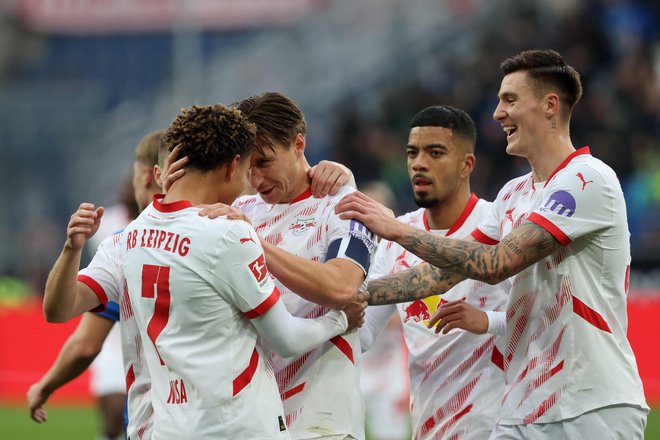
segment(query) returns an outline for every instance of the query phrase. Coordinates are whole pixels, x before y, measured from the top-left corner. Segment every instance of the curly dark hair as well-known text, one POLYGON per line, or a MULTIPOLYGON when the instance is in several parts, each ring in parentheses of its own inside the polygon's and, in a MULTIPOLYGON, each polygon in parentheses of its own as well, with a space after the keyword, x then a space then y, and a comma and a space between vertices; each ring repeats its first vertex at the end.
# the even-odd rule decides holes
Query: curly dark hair
POLYGON ((229 108, 221 104, 201 106, 194 105, 190 108, 182 109, 182 113, 177 116, 165 133, 163 140, 168 146, 170 152, 176 145, 181 145, 180 157, 185 156, 189 158, 188 167, 205 171, 209 171, 239 155, 244 158, 251 152, 256 140, 256 126, 246 119, 239 110, 229 108))

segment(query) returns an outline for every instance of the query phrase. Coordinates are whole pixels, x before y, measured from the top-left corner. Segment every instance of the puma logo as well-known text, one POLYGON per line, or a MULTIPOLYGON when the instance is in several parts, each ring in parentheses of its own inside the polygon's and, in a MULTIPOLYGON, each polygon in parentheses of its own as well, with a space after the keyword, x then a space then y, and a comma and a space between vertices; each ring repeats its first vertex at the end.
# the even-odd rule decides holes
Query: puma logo
POLYGON ((256 244, 255 240, 252 237, 250 232, 250 234, 248 238, 240 238, 240 244, 243 244, 250 241, 256 244))
POLYGON ((578 172, 576 175, 582 182, 582 190, 584 190, 587 184, 593 182, 593 180, 585 181, 585 179, 582 173, 578 172))

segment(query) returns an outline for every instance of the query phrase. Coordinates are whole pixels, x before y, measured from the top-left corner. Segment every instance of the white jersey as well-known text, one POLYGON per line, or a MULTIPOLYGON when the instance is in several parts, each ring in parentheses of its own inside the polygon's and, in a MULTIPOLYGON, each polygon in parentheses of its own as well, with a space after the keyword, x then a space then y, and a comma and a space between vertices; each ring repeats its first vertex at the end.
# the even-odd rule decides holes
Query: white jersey
POLYGON ((151 380, 143 353, 141 339, 128 294, 125 288, 125 282, 122 270, 119 252, 119 243, 121 239, 121 234, 116 234, 105 239, 101 244, 89 265, 79 272, 78 280, 84 283, 94 291, 104 305, 109 301, 113 301, 119 305, 121 346, 126 382, 128 420, 127 437, 133 439, 150 439, 153 425, 153 408, 151 402, 151 380))
POLYGON ((494 205, 493 215, 484 221, 472 235, 481 242, 492 244, 502 239, 525 220, 532 221, 552 234, 564 247, 513 277, 511 294, 507 305, 506 348, 503 358, 507 380, 500 423, 508 425, 553 422, 575 417, 591 410, 612 405, 630 405, 647 409, 634 355, 626 337, 627 323, 626 305, 630 259, 629 237, 624 197, 615 173, 604 163, 592 157, 586 147, 571 154, 545 182, 534 183, 531 173, 511 181, 500 191, 494 205))
MULTIPOLYGON (((445 335, 437 335, 434 330, 426 327, 431 316, 443 302, 463 300, 480 309, 497 311, 505 308, 509 287, 508 280, 495 286, 472 280, 464 280, 442 295, 397 305, 409 353, 410 389, 410 401, 414 440, 440 438, 463 439, 487 439, 495 425, 504 389, 504 375, 499 363, 495 346, 495 336, 489 334, 477 335, 458 329, 452 330, 445 335)), ((421 259, 395 243, 385 240, 380 243, 369 279, 390 275, 422 263, 421 259)), ((491 210, 491 204, 472 195, 462 214, 449 230, 435 230, 431 232, 454 238, 465 238, 491 210)), ((426 209, 422 209, 398 217, 401 222, 430 231, 426 217, 426 209)))
POLYGON ((198 215, 199 210, 186 201, 163 204, 157 196, 137 219, 127 227, 120 241, 120 257, 130 299, 140 332, 144 351, 152 381, 152 401, 154 408, 153 439, 203 439, 220 438, 289 439, 276 381, 268 358, 257 345, 258 333, 249 320, 265 314, 279 300, 279 294, 266 268, 264 255, 253 228, 245 222, 222 218, 214 220, 198 215))
MULTIPOLYGON (((336 337, 319 347, 299 357, 283 358, 273 354, 273 363, 286 415, 286 421, 294 438, 315 438, 328 435, 350 435, 358 439, 364 439, 364 405, 359 386, 359 355, 361 351, 357 332, 336 337)), ((334 211, 335 206, 343 196, 355 190, 344 186, 336 195, 313 199, 309 190, 289 204, 267 204, 259 195, 243 196, 233 204, 250 218, 256 230, 265 240, 298 256, 320 262, 335 258, 350 259, 367 273, 371 254, 374 249, 373 234, 357 221, 340 219, 334 211)), ((328 309, 304 299, 275 280, 287 308, 293 316, 312 318, 325 314, 328 309)))

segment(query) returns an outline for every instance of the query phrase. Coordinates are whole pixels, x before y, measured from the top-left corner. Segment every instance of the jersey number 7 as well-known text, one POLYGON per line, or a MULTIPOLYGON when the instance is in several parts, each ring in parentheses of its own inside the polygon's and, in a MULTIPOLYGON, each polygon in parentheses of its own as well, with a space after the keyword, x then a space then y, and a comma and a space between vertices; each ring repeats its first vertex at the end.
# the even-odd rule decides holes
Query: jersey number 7
POLYGON ((153 316, 149 321, 147 328, 147 333, 155 348, 160 360, 161 365, 165 365, 156 345, 156 340, 168 322, 170 305, 170 288, 169 284, 170 278, 170 267, 144 264, 142 272, 142 289, 141 296, 144 298, 156 298, 155 303, 153 316))

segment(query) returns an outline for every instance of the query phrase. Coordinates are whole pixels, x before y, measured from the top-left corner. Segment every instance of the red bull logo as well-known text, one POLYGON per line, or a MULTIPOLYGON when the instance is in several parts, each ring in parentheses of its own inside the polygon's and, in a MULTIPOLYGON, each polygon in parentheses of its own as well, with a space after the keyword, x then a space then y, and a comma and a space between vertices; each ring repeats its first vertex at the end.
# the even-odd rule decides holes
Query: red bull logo
POLYGON ((411 303, 404 309, 405 315, 403 322, 405 324, 411 319, 418 323, 421 322, 430 320, 430 312, 429 308, 425 302, 421 300, 418 300, 411 303))

